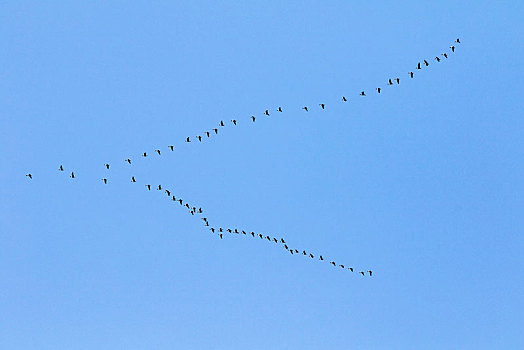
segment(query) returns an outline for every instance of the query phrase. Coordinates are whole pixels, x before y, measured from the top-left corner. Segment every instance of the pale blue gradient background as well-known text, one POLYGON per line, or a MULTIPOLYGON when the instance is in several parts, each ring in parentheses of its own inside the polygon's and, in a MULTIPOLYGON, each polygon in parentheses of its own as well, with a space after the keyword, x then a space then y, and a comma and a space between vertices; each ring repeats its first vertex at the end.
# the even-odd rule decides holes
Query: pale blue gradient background
POLYGON ((524 143, 523 103, 524 3, 520 1, 315 1, 259 2, 173 1, 49 2, 1 1, 0 16, 0 349, 523 349, 524 143), (204 228, 201 222, 156 191, 147 192, 142 183, 162 184, 204 209, 212 224, 285 236, 292 245, 348 264, 375 270, 373 278, 364 278, 320 262, 290 255, 273 243, 236 236, 221 240, 204 228), (446 51, 458 35, 464 41, 447 61, 431 65, 409 80, 407 74, 418 61, 446 51), (241 121, 236 129, 229 127, 210 142, 186 145, 183 141, 234 117, 241 121), (282 105, 286 112, 263 119, 262 112, 282 105), (59 163, 78 174, 76 181, 57 171, 59 163), (163 149, 162 157, 138 158, 139 153, 163 149), (385 87, 387 77, 402 77, 399 87, 385 87), (130 167, 122 161, 129 156, 137 161, 130 167), (352 99, 347 105, 339 101, 343 93, 352 99), (259 116, 255 125, 248 124, 251 113, 259 116), (379 85, 385 89, 380 96, 371 91, 379 85), (167 153, 168 144, 176 144, 177 152, 167 153), (355 96, 363 89, 370 92, 366 98, 355 96), (107 175, 111 184, 104 186, 99 179, 107 175), (309 114, 299 110, 305 103, 311 107, 309 114), (131 175, 137 176, 138 184, 128 182, 131 175), (109 173, 102 165, 113 164, 109 173))

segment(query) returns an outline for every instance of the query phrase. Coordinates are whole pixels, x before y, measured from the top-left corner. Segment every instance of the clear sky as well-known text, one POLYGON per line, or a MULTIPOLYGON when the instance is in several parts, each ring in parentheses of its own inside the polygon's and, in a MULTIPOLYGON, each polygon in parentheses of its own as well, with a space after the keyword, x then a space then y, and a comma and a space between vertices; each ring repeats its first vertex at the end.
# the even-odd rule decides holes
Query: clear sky
POLYGON ((0 349, 524 349, 524 241, 524 136, 523 107, 524 3, 520 1, 108 1, 86 2, 2 0, 0 7, 0 349), (200 220, 156 190, 147 191, 144 184, 160 185, 203 210, 213 227, 244 229, 286 239, 290 246, 315 254, 315 259, 288 254, 281 245, 242 235, 227 234, 222 240, 208 230, 200 220), (338 263, 375 272, 365 277, 317 260, 318 253, 338 263), (227 122, 217 135, 199 143, 193 138, 217 126, 220 120, 227 122), (447 51, 458 36, 462 42, 448 59, 437 64, 433 57, 447 51), (387 87, 387 79, 400 77, 400 84, 387 87), (416 63, 425 59, 431 64, 416 71, 416 63))

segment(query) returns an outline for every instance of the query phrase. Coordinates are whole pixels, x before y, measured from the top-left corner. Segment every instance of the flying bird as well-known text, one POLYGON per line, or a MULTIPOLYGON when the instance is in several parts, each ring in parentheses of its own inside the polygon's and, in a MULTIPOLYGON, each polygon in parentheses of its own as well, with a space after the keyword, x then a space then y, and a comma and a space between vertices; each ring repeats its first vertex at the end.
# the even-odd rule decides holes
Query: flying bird
POLYGON ((450 47, 453 53, 455 50, 455 46, 450 46, 450 47))
POLYGON ((456 43, 461 43, 459 38, 457 38, 456 41, 456 43))
POLYGON ((60 164, 59 171, 64 171, 62 164, 61 166, 60 164))
POLYGON ((306 251, 304 249, 302 253, 303 255, 307 255, 306 251))
POLYGON ((106 163, 106 164, 103 165, 108 169, 110 168, 109 164, 106 163))
POLYGON ((309 256, 310 258, 314 258, 313 254, 310 253, 309 256))
MULTIPOLYGON (((72 172, 70 177, 73 178, 75 178, 75 176, 74 172, 72 172)), ((30 173, 29 175, 31 175, 30 173)), ((30 176, 30 178, 31 178, 31 177, 30 176)))
POLYGON ((346 267, 342 264, 338 265, 343 269, 346 267))
POLYGON ((282 112, 282 108, 280 107, 278 107, 277 111, 280 112, 282 112))
POLYGON ((255 122, 255 118, 256 120, 255 116, 251 116, 252 121, 255 122))
POLYGON ((156 151, 158 155, 161 155, 161 151, 158 149, 154 150, 156 151))
POLYGON ((213 129, 216 135, 218 133, 218 129, 217 128, 213 128, 213 129))
POLYGON ((32 175, 33 174, 29 173, 25 175, 30 178, 31 179, 32 179, 32 175))
POLYGON ((147 153, 145 151, 143 154, 143 157, 147 157, 147 153))
POLYGON ((223 239, 223 235, 221 232, 219 235, 220 239, 223 239))
POLYGON ((347 268, 352 272, 355 270, 351 267, 347 268))
POLYGON ((148 185, 144 185, 148 188, 149 192, 151 189, 151 185, 147 184, 148 185))
POLYGON ((197 136, 197 137, 199 141, 200 143, 202 138, 201 136, 197 136))
POLYGON ((187 137, 185 142, 189 143, 190 142, 191 142, 189 137, 187 137))
POLYGON ((131 160, 129 158, 124 161, 128 162, 130 164, 131 164, 131 160))
POLYGON ((174 150, 174 146, 171 145, 167 147, 171 148, 170 149, 172 152, 174 150))
POLYGON ((220 121, 220 125, 221 127, 225 126, 222 120, 220 121))
POLYGON ((253 238, 255 235, 255 234, 252 230, 250 233, 252 236, 253 238))
POLYGON ((447 53, 443 53, 442 55, 446 58, 448 58, 448 57, 447 53))
POLYGON ((282 237, 280 241, 282 243, 286 243, 282 237))
POLYGON ((107 184, 107 178, 103 178, 101 180, 105 183, 103 184, 107 184))
POLYGON ((307 112, 308 112, 308 108, 309 107, 305 106, 301 109, 303 109, 307 112))
POLYGON ((364 276, 365 275, 363 271, 358 272, 363 275, 361 276, 364 276))
POLYGON ((165 191, 168 196, 170 196, 170 191, 166 189, 165 191))
POLYGON ((421 63, 420 62, 417 64, 417 68, 415 68, 420 70, 421 68, 421 63))
POLYGON ((379 94, 380 94, 381 90, 381 88, 379 87, 377 88, 376 89, 379 94))
POLYGON ((325 109, 325 104, 324 103, 320 103, 319 106, 323 109, 325 109))
POLYGON ((393 83, 391 79, 388 79, 388 85, 393 85, 393 83))
POLYGON ((360 94, 360 96, 366 96, 365 92, 363 90, 360 94))
POLYGON ((157 191, 158 190, 162 190, 161 185, 158 185, 157 191))
POLYGON ((232 121, 234 125, 237 125, 237 121, 234 119, 230 120, 232 121))
POLYGON ((183 200, 181 199, 178 200, 180 204, 181 206, 183 204, 183 200))
POLYGON ((409 72, 411 78, 415 77, 414 76, 414 73, 413 72, 409 72))
POLYGON ((287 251, 289 249, 287 245, 288 244, 284 244, 284 247, 287 251))
POLYGON ((429 64, 427 60, 424 60, 424 64, 427 66, 429 66, 429 64))
POLYGON ((215 230, 214 228, 210 228, 210 229, 214 234, 215 230))
POLYGON ((400 82, 400 80, 397 76, 396 81, 398 85, 400 82))
POLYGON ((268 110, 266 109, 264 113, 265 115, 269 116, 270 115, 268 110))
POLYGON ((437 56, 436 55, 435 60, 438 62, 440 62, 441 59, 437 56))
POLYGON ((323 261, 324 260, 322 255, 321 255, 318 257, 320 258, 318 259, 323 261))
POLYGON ((329 262, 334 266, 336 266, 336 263, 333 261, 329 262))
POLYGON ((372 275, 372 271, 370 270, 366 271, 368 272, 371 277, 372 275))
POLYGON ((210 137, 210 133, 211 132, 207 131, 205 132, 207 137, 209 138, 210 137))
POLYGON ((345 96, 342 96, 342 100, 343 102, 347 102, 347 100, 345 96))
POLYGON ((176 201, 176 198, 174 194, 172 197, 173 202, 174 201, 176 201))

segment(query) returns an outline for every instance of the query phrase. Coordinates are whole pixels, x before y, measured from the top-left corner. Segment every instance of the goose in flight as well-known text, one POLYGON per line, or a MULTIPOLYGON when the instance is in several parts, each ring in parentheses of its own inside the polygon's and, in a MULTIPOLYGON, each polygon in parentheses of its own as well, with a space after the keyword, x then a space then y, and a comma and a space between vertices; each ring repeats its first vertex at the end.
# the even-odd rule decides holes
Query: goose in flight
POLYGON ((154 150, 156 151, 158 155, 161 155, 161 151, 158 149, 154 150))
POLYGON ((409 72, 411 78, 415 77, 414 76, 414 73, 413 72, 409 72))
POLYGON ((309 107, 305 106, 301 109, 303 109, 307 112, 308 112, 308 108, 309 107))
POLYGON ((250 233, 252 236, 253 238, 255 235, 255 234, 252 230, 250 233))
POLYGON ((424 64, 427 66, 429 66, 429 64, 427 60, 424 60, 424 64))
POLYGON ((225 126, 222 120, 220 121, 220 125, 221 127, 225 126))
POLYGON ((364 271, 360 271, 359 273, 362 274, 363 277, 365 275, 364 271))
POLYGON ((278 243, 278 240, 275 238, 273 238, 273 241, 276 243, 278 243))
POLYGON ((457 38, 456 41, 456 43, 461 43, 459 38, 457 38))
POLYGON ((287 250, 290 248, 286 245, 288 244, 284 244, 284 248, 287 250))
POLYGON ((210 229, 212 232, 213 234, 215 232, 215 228, 210 228, 210 229))
POLYGON ((343 102, 347 102, 347 100, 345 96, 342 96, 342 100, 343 102))
POLYGON ((158 190, 162 190, 161 185, 158 185, 157 191, 158 190))
POLYGON ((129 158, 124 161, 128 162, 130 164, 131 164, 131 160, 129 158))
POLYGON ((442 56, 444 56, 445 58, 449 58, 448 57, 447 53, 443 53, 442 56))
POLYGON ((178 200, 178 201, 180 204, 181 206, 183 204, 183 200, 181 199, 178 200))
POLYGON ((240 231, 242 232, 242 234, 246 235, 246 231, 244 230, 240 231))
POLYGON ((371 277, 372 275, 372 271, 370 270, 366 271, 368 272, 371 277))
POLYGON ((225 230, 230 233, 232 233, 232 230, 230 229, 225 230))
POLYGON ((391 79, 388 79, 388 85, 393 85, 393 83, 391 79))
POLYGON ((271 241, 271 238, 268 236, 264 237, 269 241, 271 241))
POLYGON ((173 195, 172 198, 173 201, 177 201, 175 195, 173 195))
POLYGON ((172 152, 174 150, 174 146, 171 145, 167 147, 171 148, 170 149, 172 152))
POLYGON ((223 228, 219 228, 219 232, 223 232, 223 228))
POLYGON ((360 96, 366 96, 365 92, 363 90, 360 94, 360 96))
POLYGON ((252 122, 255 122, 255 118, 256 120, 255 116, 251 116, 252 122))
POLYGON ((190 142, 191 142, 189 137, 187 137, 185 142, 189 143, 190 142))
POLYGON ((420 70, 421 68, 421 63, 420 62, 417 64, 417 68, 415 68, 420 70))
POLYGON ((314 258, 313 254, 310 253, 309 256, 310 258, 314 258))
POLYGON ((282 108, 280 107, 278 107, 277 111, 280 112, 282 112, 282 108))
POLYGON ((324 259, 322 255, 320 255, 319 258, 319 260, 323 261, 324 259))
POLYGON ((270 115, 268 110, 266 109, 264 113, 265 115, 269 116, 270 115))
POLYGON ((61 166, 60 164, 59 171, 64 171, 62 164, 61 166))
POLYGON ((377 88, 376 89, 379 94, 380 94, 381 90, 381 88, 379 87, 377 88))
POLYGON ((262 239, 263 239, 262 233, 261 235, 259 232, 258 236, 262 239))
POLYGON ((107 184, 107 178, 103 178, 101 180, 105 183, 103 184, 107 184))
POLYGON ((237 121, 234 119, 230 120, 232 121, 234 125, 237 125, 237 121))
POLYGON ((355 270, 351 267, 347 268, 352 272, 355 270))
POLYGON ((199 208, 198 212, 200 213, 204 213, 203 212, 202 208, 199 208))
POLYGON ((436 55, 435 60, 438 62, 440 62, 441 59, 437 56, 436 55))
POLYGON ((324 103, 320 103, 319 106, 323 109, 325 109, 325 104, 324 103))
MULTIPOLYGON (((75 178, 75 175, 73 171, 70 176, 71 178, 75 178)), ((32 178, 31 175, 30 178, 32 178)), ((27 174, 30 175, 32 174, 27 174)))
POLYGON ((169 195, 170 197, 170 191, 166 189, 165 191, 168 197, 169 195))
POLYGON ((306 252, 304 249, 302 253, 304 256, 308 254, 306 252))
POLYGON ((220 239, 223 239, 223 235, 221 232, 219 235, 220 239))
POLYGON ((338 265, 343 269, 346 267, 342 264, 338 265))
POLYGON ((209 138, 210 137, 210 133, 211 132, 207 131, 205 132, 207 137, 209 138))
POLYGON ((148 185, 144 185, 148 188, 149 192, 151 189, 151 185, 147 184, 148 185))
POLYGON ((106 163, 106 164, 103 165, 108 169, 110 168, 109 164, 106 163))
POLYGON ((286 243, 282 237, 280 241, 282 243, 286 243))
POLYGON ((400 79, 397 77, 396 79, 397 85, 400 84, 400 79))
POLYGON ((147 153, 145 151, 143 154, 143 157, 147 157, 147 153))
POLYGON ((33 178, 31 173, 29 173, 25 175, 31 179, 33 178))
POLYGON ((450 46, 450 48, 452 51, 453 53, 455 50, 455 46, 450 46))
POLYGON ((333 261, 331 261, 330 264, 333 264, 331 265, 336 266, 336 263, 333 261))
POLYGON ((197 138, 199 141, 200 143, 202 138, 199 134, 199 136, 197 136, 197 138))
POLYGON ((218 133, 218 129, 217 128, 213 128, 213 130, 215 133, 216 135, 218 133))

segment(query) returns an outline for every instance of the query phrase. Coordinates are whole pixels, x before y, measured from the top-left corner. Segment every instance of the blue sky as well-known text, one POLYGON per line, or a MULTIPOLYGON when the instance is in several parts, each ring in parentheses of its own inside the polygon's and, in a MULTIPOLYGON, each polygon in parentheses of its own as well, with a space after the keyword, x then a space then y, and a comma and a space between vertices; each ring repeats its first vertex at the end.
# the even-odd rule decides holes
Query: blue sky
POLYGON ((517 1, 408 1, 397 3, 380 1, 222 2, 209 1, 55 2, 2 1, 0 7, 0 342, 5 349, 153 349, 515 349, 524 347, 523 326, 524 131, 522 94, 524 41, 524 4, 517 1), (285 238, 289 245, 375 274, 366 278, 319 261, 289 254, 279 245, 244 236, 228 235, 221 239, 159 191, 147 191, 144 184, 161 185, 203 210, 212 226, 243 229, 285 238), (204 143, 182 141, 216 127, 220 119, 230 123, 204 143), (433 57, 447 51, 458 36, 462 42, 448 60, 436 64, 433 57), (416 62, 429 58, 430 66, 416 72, 416 62), (399 86, 386 86, 387 78, 401 77, 399 86))

